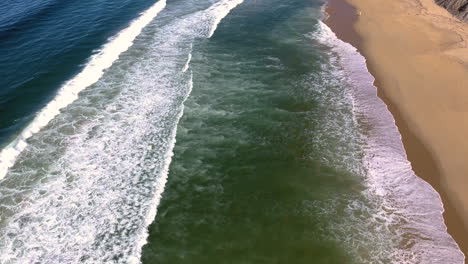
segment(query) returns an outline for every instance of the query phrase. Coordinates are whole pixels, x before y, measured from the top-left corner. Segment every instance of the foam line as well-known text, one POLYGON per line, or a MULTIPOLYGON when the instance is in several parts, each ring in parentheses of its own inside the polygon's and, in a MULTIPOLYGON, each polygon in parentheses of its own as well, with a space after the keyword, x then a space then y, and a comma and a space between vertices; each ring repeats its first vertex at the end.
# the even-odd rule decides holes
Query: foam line
POLYGON ((166 5, 166 0, 160 0, 144 12, 127 27, 109 40, 101 49, 98 53, 92 56, 82 71, 62 86, 53 100, 46 105, 36 116, 30 124, 8 145, 0 152, 0 179, 4 178, 10 167, 14 165, 16 159, 19 155, 27 146, 27 139, 36 133, 50 122, 54 117, 60 113, 60 110, 67 106, 76 100, 80 92, 96 82, 100 79, 106 69, 112 66, 113 62, 117 60, 120 54, 124 52, 133 45, 133 41, 141 32, 144 27, 148 24, 163 10, 166 5))
MULTIPOLYGON (((366 142, 364 160, 367 172, 366 183, 369 189, 367 193, 371 201, 373 197, 379 197, 382 207, 391 208, 395 211, 383 212, 389 224, 394 224, 392 219, 405 219, 397 221, 398 227, 407 230, 405 235, 411 234, 425 239, 415 240, 416 245, 411 250, 411 254, 418 257, 418 262, 397 260, 398 263, 464 263, 465 256, 448 232, 442 215, 444 211, 442 201, 439 195, 433 188, 414 173, 407 158, 399 132, 394 119, 384 102, 377 95, 377 90, 374 84, 374 78, 367 69, 366 59, 351 45, 338 39, 334 32, 322 21, 318 21, 319 33, 315 38, 339 55, 339 61, 348 71, 352 85, 351 92, 354 114, 371 121, 373 125, 364 135, 366 142)), ((401 255, 396 254, 396 257, 404 256, 404 249, 397 249, 401 255)))
POLYGON ((190 65, 189 65, 192 58, 192 53, 193 45, 191 42, 190 46, 190 50, 188 56, 188 58, 185 65, 184 66, 182 70, 182 72, 186 72, 189 68, 190 65))
POLYGON ((222 19, 228 15, 231 10, 240 4, 245 0, 235 0, 233 1, 229 1, 221 2, 216 4, 212 7, 207 10, 207 11, 215 13, 214 14, 213 26, 210 29, 209 33, 208 34, 208 38, 212 37, 222 19))
POLYGON ((189 90, 183 100, 180 110, 177 116, 176 125, 171 134, 170 143, 170 151, 165 154, 165 164, 161 173, 162 177, 157 183, 157 187, 151 203, 151 208, 144 220, 146 228, 144 229, 144 233, 141 238, 137 243, 137 248, 138 250, 137 255, 129 258, 129 264, 137 264, 142 262, 140 260, 143 246, 147 243, 148 231, 148 227, 154 220, 157 214, 157 209, 162 198, 163 193, 166 185, 169 173, 169 168, 174 154, 173 150, 175 146, 176 142, 177 128, 180 121, 183 115, 185 107, 185 103, 191 93, 193 89, 193 74, 190 70, 189 90))

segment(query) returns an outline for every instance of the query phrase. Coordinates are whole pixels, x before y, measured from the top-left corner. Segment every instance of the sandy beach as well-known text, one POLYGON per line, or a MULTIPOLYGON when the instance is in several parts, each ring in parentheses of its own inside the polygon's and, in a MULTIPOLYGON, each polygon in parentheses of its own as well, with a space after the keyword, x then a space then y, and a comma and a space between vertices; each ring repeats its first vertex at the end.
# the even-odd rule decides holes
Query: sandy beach
POLYGON ((330 16, 326 22, 340 38, 354 45, 366 58, 369 69, 376 79, 375 85, 379 88, 379 96, 386 102, 396 121, 409 159, 416 174, 431 184, 440 194, 444 204, 445 211, 444 216, 449 233, 453 236, 466 256, 468 252, 468 74, 468 25, 461 22, 431 0, 406 0, 384 1, 362 0, 329 0, 327 11, 330 16))

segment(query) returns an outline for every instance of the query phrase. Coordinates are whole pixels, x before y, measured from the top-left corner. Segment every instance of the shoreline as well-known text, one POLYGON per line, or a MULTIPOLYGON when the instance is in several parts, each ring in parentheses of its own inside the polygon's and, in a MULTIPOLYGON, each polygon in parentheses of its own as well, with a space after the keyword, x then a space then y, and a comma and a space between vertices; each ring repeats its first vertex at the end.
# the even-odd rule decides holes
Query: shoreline
MULTIPOLYGON (((448 179, 450 174, 442 170, 440 164, 434 154, 434 148, 424 143, 429 141, 424 140, 417 128, 412 127, 412 119, 396 101, 400 95, 402 86, 400 82, 389 82, 380 77, 386 74, 382 69, 398 65, 383 65, 379 67, 375 65, 382 55, 376 54, 375 50, 376 46, 372 39, 380 36, 378 32, 371 36, 363 30, 367 25, 358 23, 363 11, 370 14, 368 21, 375 22, 371 15, 378 16, 385 12, 385 7, 382 12, 374 13, 375 10, 366 10, 366 4, 362 3, 370 0, 327 0, 326 11, 329 16, 325 22, 335 33, 340 39, 351 44, 365 57, 369 71, 375 78, 374 84, 377 88, 378 96, 384 101, 394 118, 402 139, 407 156, 416 175, 431 185, 440 195, 444 208, 443 214, 448 233, 452 236, 465 256, 468 256, 468 215, 459 212, 463 209, 463 205, 468 205, 468 200, 455 202, 459 198, 451 194, 451 188, 446 187, 451 183, 448 179), (395 85, 397 89, 397 97, 391 90, 395 90, 395 85), (370 46, 374 46, 372 52, 370 46)), ((459 43, 451 43, 439 51, 447 59, 454 61, 464 67, 468 75, 468 57, 463 54, 467 46, 460 47, 460 43, 466 42, 466 38, 460 37, 459 43)), ((417 11, 427 14, 433 11, 429 5, 433 4, 438 16, 446 15, 443 10, 434 3, 426 1, 422 3, 415 0, 400 0, 402 5, 416 5, 417 11)), ((382 53, 393 47, 388 45, 379 47, 382 53)), ((398 30, 392 30, 395 35, 389 38, 397 39, 405 36, 398 36, 398 30)), ((468 96, 468 86, 464 95, 468 96)), ((425 21, 427 25, 434 26, 429 22, 425 21)), ((407 83, 417 84, 417 81, 407 83)), ((468 76, 465 80, 468 84, 468 76)), ((382 16, 391 16, 392 14, 382 16)), ((440 18, 439 22, 444 20, 440 18)))

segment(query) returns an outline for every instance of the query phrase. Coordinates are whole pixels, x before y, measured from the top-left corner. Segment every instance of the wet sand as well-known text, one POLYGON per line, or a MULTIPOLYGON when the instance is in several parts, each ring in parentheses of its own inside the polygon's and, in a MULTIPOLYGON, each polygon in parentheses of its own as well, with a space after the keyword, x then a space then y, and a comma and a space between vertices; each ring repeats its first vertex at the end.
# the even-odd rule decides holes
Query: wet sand
POLYGON ((376 79, 375 84, 378 88, 378 94, 388 106, 396 121, 409 159, 416 174, 431 184, 440 194, 445 207, 444 218, 449 232, 459 245, 466 257, 468 254, 468 40, 468 25, 460 22, 430 0, 405 0, 385 1, 363 0, 328 0, 327 12, 330 16, 326 22, 341 39, 352 44, 366 57, 369 70, 376 79))

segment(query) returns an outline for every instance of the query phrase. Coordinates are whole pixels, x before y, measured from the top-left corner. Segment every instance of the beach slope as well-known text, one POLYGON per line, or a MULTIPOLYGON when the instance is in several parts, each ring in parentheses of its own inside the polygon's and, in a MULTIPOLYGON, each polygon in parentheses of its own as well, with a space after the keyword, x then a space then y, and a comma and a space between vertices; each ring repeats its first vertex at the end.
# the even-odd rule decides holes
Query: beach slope
POLYGON ((379 95, 387 104, 397 123, 410 161, 416 174, 427 181, 441 194, 445 210, 444 216, 449 231, 467 256, 468 250, 468 61, 468 25, 455 18, 431 0, 402 0, 386 1, 362 0, 330 0, 328 9, 331 16, 327 22, 340 38, 356 46, 367 59, 368 67, 376 79, 379 95))

